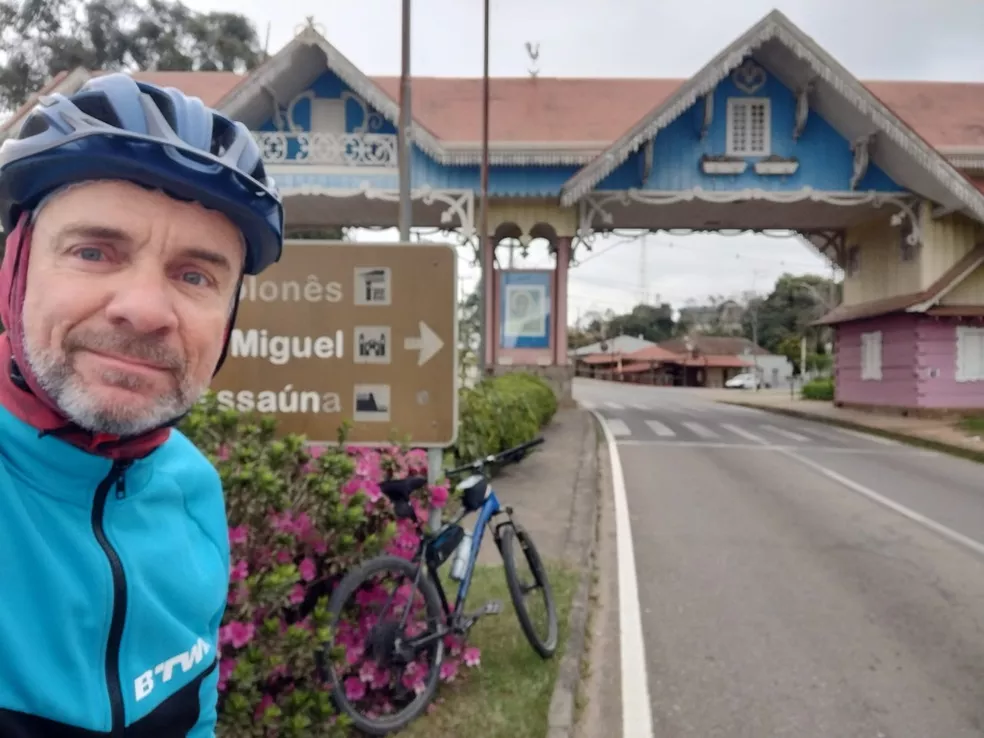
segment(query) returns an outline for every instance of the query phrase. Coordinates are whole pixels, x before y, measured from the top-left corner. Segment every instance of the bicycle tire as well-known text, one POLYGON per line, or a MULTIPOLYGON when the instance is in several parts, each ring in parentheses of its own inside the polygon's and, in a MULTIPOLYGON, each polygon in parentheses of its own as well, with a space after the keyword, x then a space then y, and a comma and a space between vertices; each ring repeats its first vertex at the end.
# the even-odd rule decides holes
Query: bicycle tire
POLYGON ((552 591, 542 560, 529 534, 519 525, 513 523, 504 527, 500 539, 500 551, 503 561, 506 580, 515 611, 523 632, 533 649, 544 659, 550 659, 556 651, 558 639, 558 619, 552 591), (547 639, 541 639, 532 622, 524 602, 512 544, 514 538, 518 539, 537 582, 543 591, 546 603, 549 624, 547 639))
MULTIPOLYGON (((374 736, 384 736, 403 729, 421 715, 431 702, 438 689, 444 650, 444 638, 436 640, 436 654, 434 666, 423 690, 409 706, 395 716, 381 716, 377 719, 369 720, 351 705, 335 670, 329 664, 326 670, 330 681, 332 695, 337 707, 351 719, 354 727, 366 734, 374 736)), ((333 632, 338 625, 344 605, 362 583, 378 572, 388 570, 399 571, 413 580, 418 567, 405 559, 394 556, 380 556, 363 563, 346 574, 335 589, 329 602, 330 626, 333 632)), ((443 622, 444 616, 440 598, 430 578, 424 572, 418 583, 418 588, 423 594, 429 622, 443 622)))

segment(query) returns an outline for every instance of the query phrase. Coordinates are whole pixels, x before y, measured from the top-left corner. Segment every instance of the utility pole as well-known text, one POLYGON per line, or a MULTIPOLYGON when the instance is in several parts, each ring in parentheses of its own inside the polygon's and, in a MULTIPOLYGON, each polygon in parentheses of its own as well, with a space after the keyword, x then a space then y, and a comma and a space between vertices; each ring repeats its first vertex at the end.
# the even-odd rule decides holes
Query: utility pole
POLYGON ((411 87, 410 80, 411 16, 411 0, 402 0, 402 55, 399 109, 398 144, 399 153, 398 157, 400 197, 399 204, 399 236, 401 241, 409 242, 412 221, 410 187, 411 180, 410 169, 411 87))
POLYGON ((480 209, 478 242, 481 273, 479 296, 479 303, 481 334, 479 365, 482 375, 486 374, 485 357, 487 342, 486 335, 489 329, 486 318, 486 297, 491 290, 494 273, 492 269, 486 270, 485 252, 488 247, 488 190, 489 146, 489 34, 490 0, 484 0, 483 84, 482 125, 482 146, 480 184, 480 209))

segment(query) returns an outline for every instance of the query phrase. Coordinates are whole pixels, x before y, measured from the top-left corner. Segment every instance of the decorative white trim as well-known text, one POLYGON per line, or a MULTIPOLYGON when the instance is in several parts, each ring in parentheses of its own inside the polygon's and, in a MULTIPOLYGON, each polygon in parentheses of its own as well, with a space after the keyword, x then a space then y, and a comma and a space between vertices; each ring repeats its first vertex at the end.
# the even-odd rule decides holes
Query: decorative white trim
POLYGON ((775 160, 771 161, 767 160, 755 161, 754 168, 756 173, 765 176, 772 176, 779 175, 786 176, 794 174, 798 169, 800 164, 798 160, 775 160))
MULTIPOLYGON (((449 207, 440 214, 441 223, 454 228, 454 218, 458 220, 458 232, 462 243, 468 243, 475 234, 475 193, 471 190, 436 189, 429 186, 411 189, 411 200, 427 205, 442 203, 449 207)), ((293 196, 322 196, 334 198, 349 198, 362 196, 369 200, 378 200, 395 203, 399 203, 400 195, 399 190, 383 189, 376 188, 371 182, 365 181, 355 188, 334 188, 319 184, 305 184, 281 187, 280 192, 284 199, 293 196)))
POLYGON ((398 167, 397 137, 389 134, 355 133, 338 134, 323 132, 312 133, 254 132, 254 137, 260 147, 263 161, 269 164, 287 164, 297 162, 308 162, 327 165, 344 165, 352 167, 371 167, 394 168, 398 167), (298 141, 299 149, 296 158, 288 158, 288 148, 291 140, 298 141))
POLYGON ((645 140, 651 138, 686 111, 701 97, 713 91, 720 82, 750 54, 768 41, 776 39, 808 65, 819 80, 823 80, 873 122, 873 126, 898 146, 980 220, 984 222, 984 194, 979 191, 940 154, 912 132, 897 116, 876 98, 852 75, 778 11, 774 10, 717 56, 646 117, 617 140, 602 154, 572 177, 562 188, 561 204, 567 207, 583 197, 641 146, 645 140))
POLYGON ((736 88, 748 95, 753 95, 763 87, 768 78, 766 71, 750 57, 744 60, 741 64, 732 71, 731 76, 732 81, 736 88))
POLYGON ((979 354, 984 352, 984 328, 973 326, 957 326, 955 330, 955 381, 963 383, 967 382, 984 381, 984 357, 978 356, 979 363, 977 372, 969 372, 967 365, 967 358, 965 354, 969 349, 966 343, 978 343, 977 349, 979 354))
POLYGON ((869 191, 864 193, 815 190, 809 187, 794 191, 772 191, 760 189, 706 190, 698 187, 690 190, 678 191, 652 191, 633 189, 616 191, 608 193, 594 192, 579 200, 579 221, 578 236, 585 240, 595 233, 595 223, 599 220, 603 226, 613 227, 614 217, 606 208, 611 205, 626 206, 632 204, 663 206, 695 201, 700 201, 715 204, 725 204, 743 201, 764 201, 779 204, 790 204, 807 201, 847 207, 868 206, 877 207, 894 206, 911 218, 913 211, 910 202, 913 196, 869 191))

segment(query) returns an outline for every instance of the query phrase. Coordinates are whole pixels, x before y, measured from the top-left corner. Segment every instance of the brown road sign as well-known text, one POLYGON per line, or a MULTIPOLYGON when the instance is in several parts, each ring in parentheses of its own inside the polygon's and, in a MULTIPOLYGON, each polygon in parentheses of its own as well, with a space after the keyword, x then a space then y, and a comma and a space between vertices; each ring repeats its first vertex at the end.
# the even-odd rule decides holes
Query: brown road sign
POLYGON ((385 445, 395 431, 399 439, 408 435, 417 447, 446 447, 455 443, 457 431, 457 253, 451 245, 418 243, 371 244, 313 240, 287 242, 282 260, 260 275, 244 279, 236 329, 232 337, 227 362, 212 384, 223 406, 275 415, 283 432, 304 433, 311 441, 336 442, 339 427, 346 418, 354 423, 347 440, 356 445, 385 445))

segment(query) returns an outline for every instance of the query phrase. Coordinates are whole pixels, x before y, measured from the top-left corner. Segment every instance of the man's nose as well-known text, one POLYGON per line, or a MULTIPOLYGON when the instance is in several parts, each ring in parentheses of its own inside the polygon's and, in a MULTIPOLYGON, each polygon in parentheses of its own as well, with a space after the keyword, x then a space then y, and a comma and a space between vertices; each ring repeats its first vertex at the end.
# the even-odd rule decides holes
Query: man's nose
POLYGON ((176 328, 178 321, 172 294, 173 289, 162 270, 143 265, 135 266, 120 275, 114 286, 114 292, 106 308, 109 320, 115 324, 127 323, 134 332, 143 334, 166 333, 176 328))

